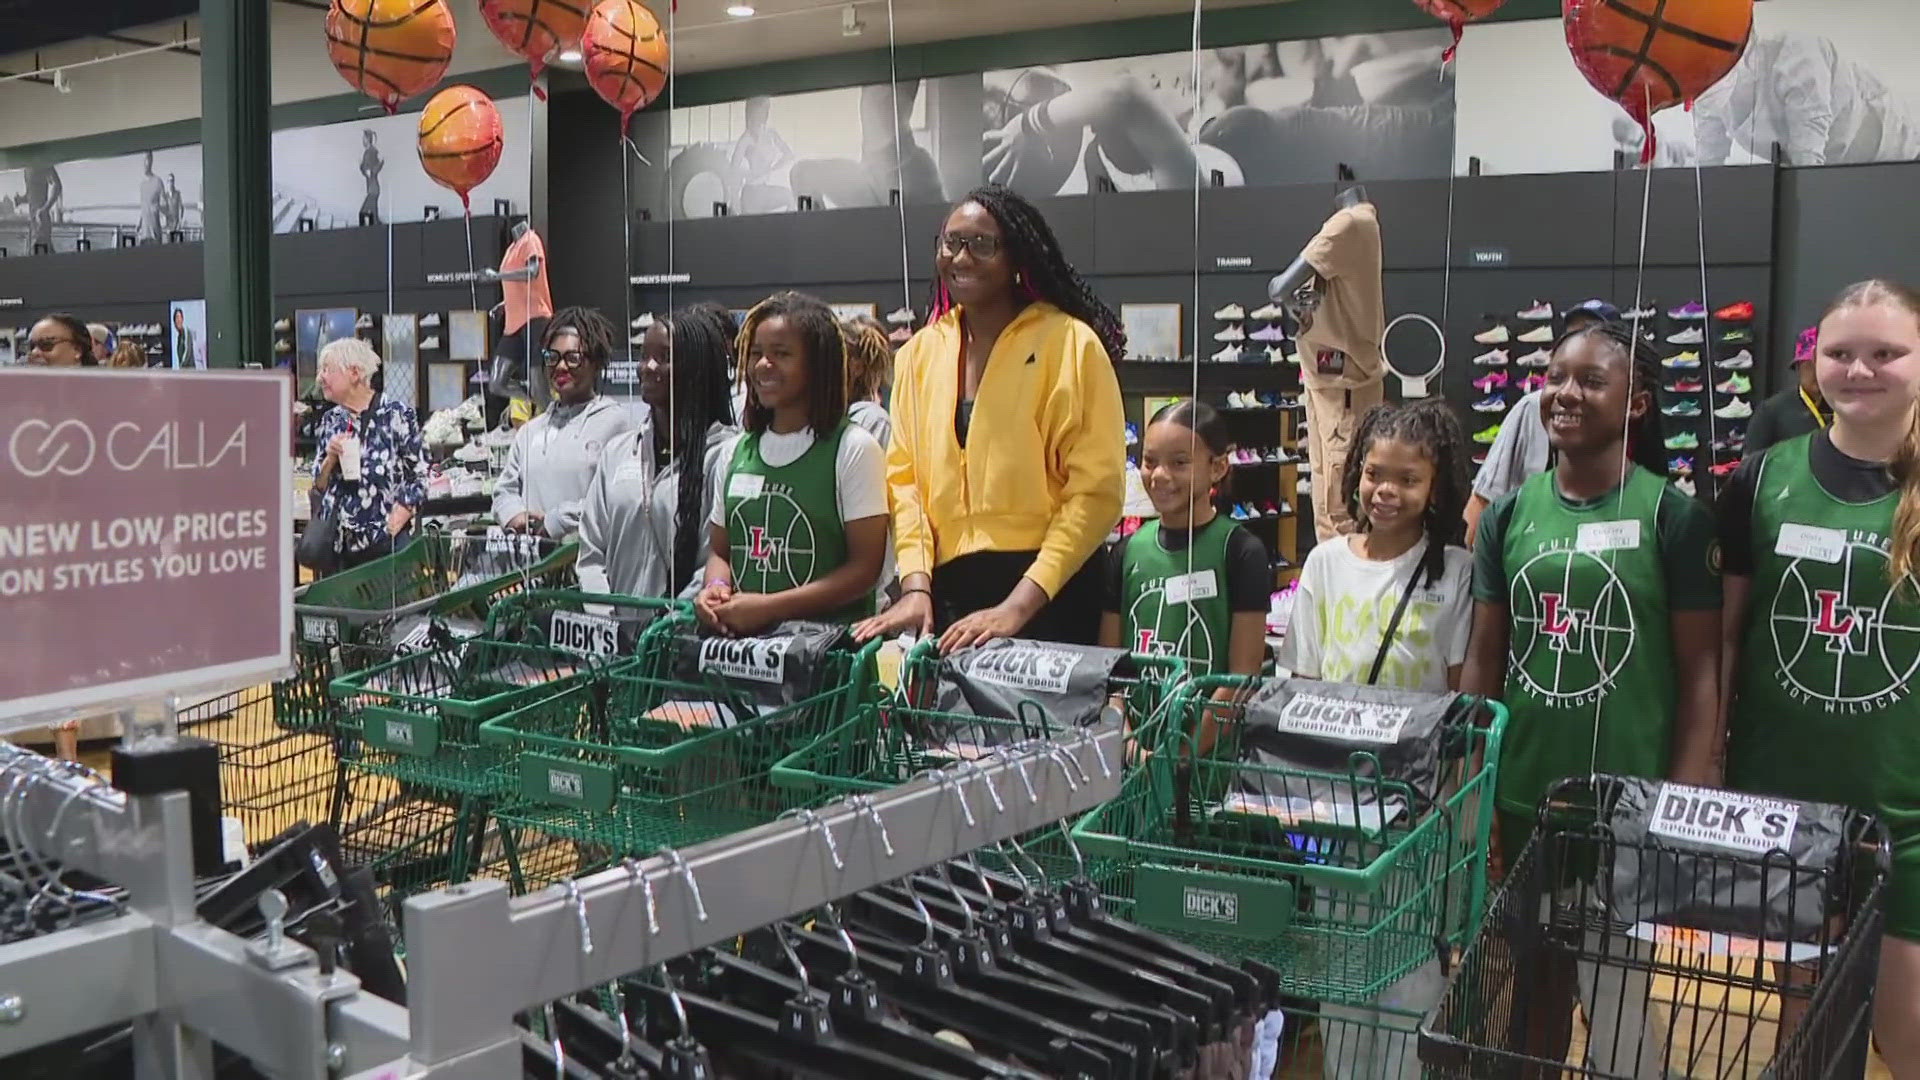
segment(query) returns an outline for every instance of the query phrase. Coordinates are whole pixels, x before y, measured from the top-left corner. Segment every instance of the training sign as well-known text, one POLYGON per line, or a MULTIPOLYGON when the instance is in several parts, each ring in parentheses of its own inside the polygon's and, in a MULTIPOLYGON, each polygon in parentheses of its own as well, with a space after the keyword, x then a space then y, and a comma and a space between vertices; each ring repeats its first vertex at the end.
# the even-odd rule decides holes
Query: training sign
POLYGON ((1788 850, 1797 826, 1799 807, 1795 803, 1752 795, 1666 783, 1657 792, 1653 816, 1647 831, 1653 835, 1752 854, 1764 854, 1775 849, 1788 850))
POLYGON ((11 368, 0 373, 0 724, 56 718, 181 693, 256 684, 288 672, 293 637, 289 376, 284 372, 212 371, 188 375, 88 369, 11 368))

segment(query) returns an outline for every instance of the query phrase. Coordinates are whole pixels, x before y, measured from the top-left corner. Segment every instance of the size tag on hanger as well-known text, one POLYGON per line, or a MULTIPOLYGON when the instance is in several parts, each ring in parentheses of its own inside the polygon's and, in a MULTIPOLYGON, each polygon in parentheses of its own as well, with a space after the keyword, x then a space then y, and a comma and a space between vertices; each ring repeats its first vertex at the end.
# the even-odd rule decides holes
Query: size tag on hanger
POLYGON ((1793 523, 1786 523, 1781 526, 1776 542, 1775 553, 1787 557, 1818 562, 1831 565, 1839 563, 1845 556, 1848 547, 1846 534, 1843 530, 1793 523))
POLYGON ((1584 523, 1579 526, 1576 538, 1576 551, 1584 553, 1596 553, 1614 550, 1635 550, 1641 546, 1641 521, 1637 519, 1584 523))

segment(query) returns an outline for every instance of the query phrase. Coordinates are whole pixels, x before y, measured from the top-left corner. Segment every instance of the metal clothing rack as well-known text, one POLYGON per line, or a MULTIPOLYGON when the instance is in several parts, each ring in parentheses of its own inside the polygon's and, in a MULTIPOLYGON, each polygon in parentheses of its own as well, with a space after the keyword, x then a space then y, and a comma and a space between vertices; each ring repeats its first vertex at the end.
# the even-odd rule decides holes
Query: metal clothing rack
POLYGON ((521 1074, 516 1014, 1083 812, 1118 794, 1123 733, 1117 723, 1003 748, 995 755, 677 852, 669 851, 514 900, 500 881, 477 881, 410 899, 405 908, 411 1010, 364 993, 351 973, 322 971, 312 950, 283 938, 253 943, 196 919, 186 795, 124 797, 36 754, 0 744, 0 827, 61 864, 121 884, 130 893, 126 914, 0 947, 0 1057, 98 1028, 132 1022, 139 1080, 212 1080, 212 1043, 237 1052, 271 1075, 292 1078, 516 1078, 521 1074))

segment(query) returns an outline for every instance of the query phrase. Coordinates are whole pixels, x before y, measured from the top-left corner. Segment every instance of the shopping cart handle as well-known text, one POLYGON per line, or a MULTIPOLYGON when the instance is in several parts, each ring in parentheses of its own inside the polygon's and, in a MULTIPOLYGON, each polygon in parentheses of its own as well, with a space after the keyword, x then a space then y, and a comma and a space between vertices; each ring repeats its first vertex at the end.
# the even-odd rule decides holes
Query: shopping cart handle
POLYGON ((313 605, 304 605, 298 602, 303 589, 295 591, 295 609, 297 614, 340 618, 352 621, 363 622, 379 619, 402 618, 431 610, 445 598, 437 596, 414 601, 391 609, 343 608, 313 605))

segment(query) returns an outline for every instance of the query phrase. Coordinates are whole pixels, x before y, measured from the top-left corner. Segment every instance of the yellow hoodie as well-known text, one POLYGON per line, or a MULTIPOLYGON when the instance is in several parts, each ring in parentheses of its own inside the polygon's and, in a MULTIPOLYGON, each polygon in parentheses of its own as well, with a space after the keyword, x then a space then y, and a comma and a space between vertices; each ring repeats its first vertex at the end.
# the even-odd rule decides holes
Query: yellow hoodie
POLYGON ((896 356, 891 411, 895 423, 887 468, 900 576, 932 570, 959 556, 981 551, 1039 551, 1026 576, 1051 596, 1097 551, 1119 519, 1124 493, 1124 423, 1119 386, 1113 366, 1093 329, 1049 304, 1035 301, 1016 317, 996 341, 976 395, 966 449, 960 446, 954 424, 960 389, 963 337, 957 308, 918 332, 896 356))

